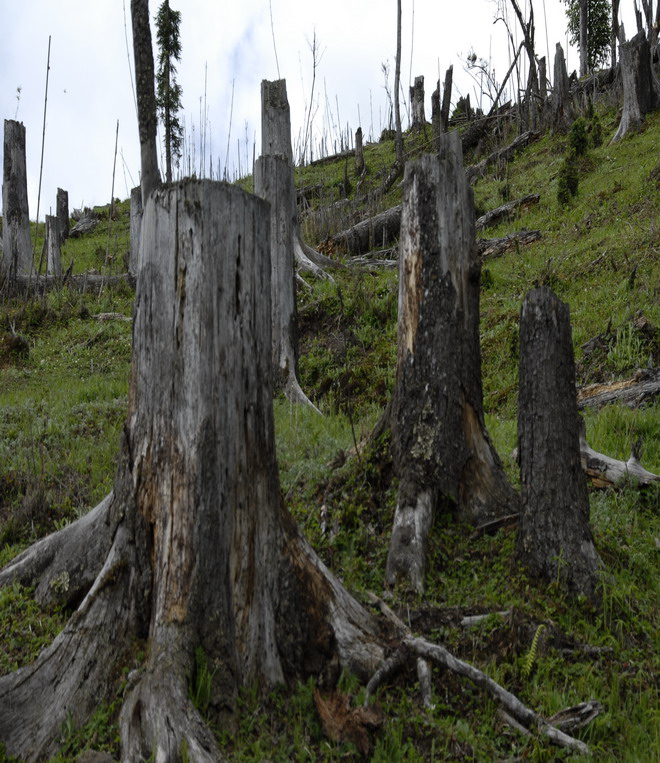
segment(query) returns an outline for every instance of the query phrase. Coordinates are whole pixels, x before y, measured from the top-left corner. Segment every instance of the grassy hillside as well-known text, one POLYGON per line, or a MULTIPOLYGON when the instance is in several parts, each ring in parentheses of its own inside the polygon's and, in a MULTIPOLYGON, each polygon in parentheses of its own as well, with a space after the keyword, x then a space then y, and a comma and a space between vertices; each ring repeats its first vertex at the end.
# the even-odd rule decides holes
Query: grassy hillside
MULTIPOLYGON (((597 549, 605 564, 602 611, 567 598, 556 583, 539 585, 511 565, 513 530, 471 541, 470 531, 441 516, 432 532, 427 598, 394 598, 413 630, 439 641, 492 676, 545 716, 590 697, 604 703, 604 713, 581 735, 600 762, 660 760, 660 586, 660 490, 625 484, 614 491, 590 491, 591 515, 597 549), (469 629, 458 625, 459 615, 504 611, 469 629)), ((558 180, 569 138, 546 136, 474 186, 478 214, 531 192, 542 195, 538 206, 482 234, 490 238, 523 228, 539 229, 544 237, 537 243, 483 263, 481 296, 483 371, 487 425, 513 481, 518 477, 510 454, 516 443, 518 316, 525 293, 539 283, 549 284, 570 306, 579 383, 621 379, 660 358, 660 113, 649 117, 641 133, 610 148, 606 143, 617 127, 614 111, 600 114, 605 141, 578 160, 579 193, 564 207, 557 202, 558 180), (581 345, 603 333, 598 349, 586 354, 581 345)), ((367 591, 381 592, 396 490, 386 441, 365 442, 391 394, 395 370, 397 269, 349 268, 336 272, 336 282, 312 282, 298 293, 301 386, 325 414, 323 418, 280 399, 275 400, 278 457, 283 494, 297 521, 325 561, 359 597, 367 591)), ((0 565, 36 538, 78 517, 110 490, 126 402, 131 343, 132 291, 123 287, 95 295, 62 290, 26 304, 0 296, 0 565)), ((553 759, 569 757, 540 739, 522 737, 501 722, 495 707, 480 691, 445 672, 434 672, 434 709, 422 709, 412 674, 398 677, 378 694, 387 721, 375 738, 371 761, 553 759)), ((325 739, 315 711, 310 683, 264 697, 246 691, 234 729, 218 733, 231 760, 360 760, 354 747, 325 739)), ((367 176, 360 187, 349 159, 300 169, 296 183, 317 190, 302 224, 309 242, 315 244, 361 217, 400 202, 401 184, 365 210, 339 200, 350 185, 349 199, 379 185, 392 163, 392 141, 366 147, 367 176)), ((39 611, 24 588, 0 589, 0 674, 29 662, 63 625, 68 613, 39 611)), ((633 441, 641 437, 643 466, 660 474, 660 404, 636 410, 615 406, 585 414, 589 444, 608 455, 626 459, 633 441)), ((96 232, 66 245, 62 262, 74 261, 74 272, 122 270, 128 243, 128 204, 124 202, 111 222, 106 211, 96 232)), ((101 708, 85 729, 63 728, 63 761, 88 747, 118 755, 116 717, 123 687, 119 682, 116 703, 101 708)), ((359 700, 362 688, 346 674, 340 686, 359 700)), ((407 142, 412 154, 424 149, 424 136, 407 142)))

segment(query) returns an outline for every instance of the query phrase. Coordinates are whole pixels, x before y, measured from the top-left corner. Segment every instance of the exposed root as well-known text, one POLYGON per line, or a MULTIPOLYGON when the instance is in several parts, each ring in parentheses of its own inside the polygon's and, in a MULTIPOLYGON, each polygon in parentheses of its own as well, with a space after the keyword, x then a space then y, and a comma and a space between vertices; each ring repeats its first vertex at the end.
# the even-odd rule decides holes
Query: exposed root
POLYGON ((0 587, 16 582, 26 586, 36 586, 35 599, 42 606, 58 603, 70 606, 81 600, 94 582, 108 554, 112 541, 116 521, 113 517, 113 504, 114 494, 110 493, 93 509, 78 520, 36 542, 13 560, 0 571, 0 587))

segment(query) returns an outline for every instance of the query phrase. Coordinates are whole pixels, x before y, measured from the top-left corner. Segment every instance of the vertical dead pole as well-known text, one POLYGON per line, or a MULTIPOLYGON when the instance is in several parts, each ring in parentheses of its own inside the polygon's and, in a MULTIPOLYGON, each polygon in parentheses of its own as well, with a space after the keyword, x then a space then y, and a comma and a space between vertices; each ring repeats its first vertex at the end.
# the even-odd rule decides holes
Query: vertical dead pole
POLYGON ((432 92, 431 99, 431 117, 432 131, 434 139, 438 138, 442 131, 441 125, 440 88, 440 80, 438 80, 436 89, 432 92))
POLYGON ((4 120, 4 151, 3 174, 3 238, 2 257, 0 261, 0 273, 10 278, 31 274, 33 270, 33 251, 30 236, 26 165, 25 128, 22 123, 12 120, 4 120))
POLYGON ((414 131, 420 131, 424 129, 426 124, 424 105, 424 76, 417 76, 414 81, 414 85, 410 89, 410 95, 412 115, 412 124, 411 126, 414 131))
MULTIPOLYGON (((612 10, 611 33, 610 50, 611 48, 611 65, 613 74, 616 74, 617 56, 617 48, 619 41, 619 10, 620 0, 612 0, 612 10)), ((658 6, 660 9, 660 4, 658 6)))
POLYGON ((56 206, 56 215, 59 221, 60 237, 60 244, 62 244, 69 238, 69 226, 70 222, 68 196, 68 192, 59 188, 57 189, 56 206))
POLYGON ((620 61, 624 100, 622 114, 618 129, 610 143, 615 143, 625 136, 629 131, 633 131, 639 128, 648 112, 658 107, 660 103, 660 86, 651 65, 651 55, 649 43, 643 31, 638 33, 630 41, 621 43, 620 48, 620 61))
POLYGON ((548 581, 558 580, 571 592, 595 599, 600 562, 594 547, 589 521, 589 504, 586 478, 581 467, 579 436, 579 420, 575 392, 575 375, 569 309, 547 288, 530 291, 523 303, 520 322, 520 349, 518 431, 522 489, 522 504, 517 543, 517 556, 532 576, 548 581))
POLYGON ((569 82, 563 49, 560 43, 556 44, 556 53, 554 61, 554 86, 552 100, 552 126, 554 132, 565 132, 570 126, 572 119, 572 112, 569 88, 569 82))
POLYGON ((400 83, 401 61, 401 34, 402 12, 401 0, 397 0, 397 36, 395 64, 394 91, 395 140, 395 147, 396 159, 401 169, 404 164, 404 151, 400 109, 400 83))
MULTIPOLYGON (((289 163, 291 175, 291 184, 293 188, 293 161, 290 113, 285 79, 273 81, 262 80, 261 87, 262 121, 261 125, 262 145, 261 156, 283 156, 289 163)), ((293 254, 299 268, 321 278, 332 278, 325 272, 324 267, 335 267, 336 263, 305 244, 302 240, 299 228, 296 205, 295 193, 291 193, 290 212, 293 222, 293 254)))
POLYGON ((365 169, 364 153, 363 148, 363 133, 361 127, 358 127, 355 136, 355 172, 358 177, 361 176, 365 169))
POLYGON ((443 91, 443 95, 441 111, 441 123, 443 132, 447 132, 449 123, 449 115, 451 99, 451 95, 453 84, 453 65, 451 65, 446 72, 443 91))
POLYGON ((461 520, 476 523, 517 511, 518 498, 507 482, 499 458, 490 443, 484 424, 479 337, 479 265, 475 243, 473 199, 463 170, 461 141, 457 131, 442 135, 437 156, 426 155, 406 166, 400 245, 398 345, 396 382, 391 415, 393 457, 400 484, 385 577, 390 587, 402 578, 420 593, 424 587, 427 536, 437 507, 455 507, 461 520))
POLYGON ((45 244, 47 256, 47 275, 53 276, 59 279, 62 275, 61 260, 60 239, 61 237, 59 220, 57 216, 46 215, 46 225, 45 244))
POLYGON ((137 278, 137 271, 140 236, 143 209, 142 202, 142 194, 140 186, 131 190, 130 203, 130 249, 128 269, 129 275, 133 278, 137 278))
POLYGON ((274 371, 275 387, 283 389, 287 398, 293 402, 305 404, 319 412, 303 392, 297 378, 297 331, 293 245, 294 217, 292 213, 292 201, 295 197, 292 168, 287 158, 281 155, 264 155, 255 160, 254 185, 255 194, 270 203, 270 238, 272 361, 274 371))
POLYGON ((579 0, 579 50, 580 72, 580 77, 586 76, 588 69, 588 0, 579 0))

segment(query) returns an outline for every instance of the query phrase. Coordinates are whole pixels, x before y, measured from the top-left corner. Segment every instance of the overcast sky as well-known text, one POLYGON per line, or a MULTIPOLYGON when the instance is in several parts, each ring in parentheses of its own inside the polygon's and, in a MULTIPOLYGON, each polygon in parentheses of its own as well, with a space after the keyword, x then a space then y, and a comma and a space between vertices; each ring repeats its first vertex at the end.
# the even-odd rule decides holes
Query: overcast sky
MULTIPOLYGON (((396 0, 169 0, 172 7, 181 11, 182 58, 178 78, 183 90, 186 142, 185 173, 193 162, 199 175, 202 156, 205 175, 228 172, 230 179, 251 169, 254 142, 260 155, 260 81, 285 77, 291 106, 294 149, 300 145, 310 101, 313 71, 311 45, 316 34, 318 57, 312 115, 312 142, 316 154, 323 135, 332 151, 341 131, 353 133, 360 124, 367 138, 376 138, 387 124, 387 98, 383 66, 389 66, 389 86, 392 90, 396 44, 396 0)), ((107 203, 111 196, 116 126, 119 119, 115 197, 126 198, 139 180, 139 148, 132 74, 132 48, 129 0, 0 0, 3 40, 0 49, 0 110, 4 119, 22 120, 27 130, 28 187, 31 219, 36 216, 49 35, 51 46, 40 219, 54 206, 57 187, 68 189, 70 208, 107 203)), ((403 0, 402 84, 406 93, 416 75, 425 75, 427 115, 430 119, 430 94, 450 64, 454 65, 453 101, 469 92, 473 105, 479 98, 477 85, 464 71, 465 56, 473 49, 480 58, 490 59, 499 82, 511 62, 505 24, 494 21, 500 11, 497 0, 403 0)), ((558 41, 566 48, 566 24, 562 0, 535 0, 536 38, 539 55, 553 52, 558 41)), ((569 71, 577 65, 576 52, 568 51, 569 71)), ((512 12, 508 10, 510 25, 520 39, 512 12)), ((153 18, 160 3, 152 0, 149 7, 153 18)))

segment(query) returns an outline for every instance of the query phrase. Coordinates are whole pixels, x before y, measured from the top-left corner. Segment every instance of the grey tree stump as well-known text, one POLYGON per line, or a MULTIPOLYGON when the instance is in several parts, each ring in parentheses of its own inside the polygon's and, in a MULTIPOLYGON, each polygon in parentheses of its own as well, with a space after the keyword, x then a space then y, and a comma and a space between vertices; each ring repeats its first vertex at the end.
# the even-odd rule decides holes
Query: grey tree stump
POLYGON ((18 276, 28 276, 34 271, 33 252, 30 234, 26 166, 25 128, 22 123, 12 120, 4 120, 4 151, 2 196, 3 200, 3 237, 2 256, 0 260, 0 274, 12 279, 18 276))
POLYGON ((124 665, 131 665, 138 639, 148 657, 130 676, 120 717, 122 760, 180 761, 184 744, 191 759, 203 763, 221 759, 214 738, 189 696, 197 647, 205 652, 212 681, 209 712, 214 723, 232 709, 239 686, 269 686, 344 666, 366 679, 374 672, 384 655, 384 636, 374 618, 348 594, 308 546, 282 504, 275 455, 272 403, 269 205, 233 186, 209 181, 190 181, 153 190, 145 205, 134 316, 134 350, 128 414, 113 492, 88 515, 29 548, 0 573, 0 586, 18 580, 77 608, 64 630, 32 665, 0 678, 0 738, 9 753, 31 760, 50 758, 57 748, 65 720, 80 725, 110 692, 124 665))
POLYGON ((483 413, 479 335, 479 264, 476 251, 472 194, 463 171, 461 142, 457 131, 441 135, 439 156, 427 155, 406 165, 400 246, 399 309, 397 372, 391 415, 394 463, 400 483, 386 573, 389 586, 403 578, 418 591, 423 591, 426 560, 426 541, 436 508, 454 506, 461 520, 478 523, 517 511, 518 498, 506 480, 501 463, 486 433, 483 413))
POLYGON ((565 132, 569 128, 573 118, 573 110, 570 95, 568 74, 567 72, 564 52, 562 46, 557 42, 554 63, 554 86, 551 103, 552 113, 552 127, 554 132, 565 132))
POLYGON ((657 108, 660 103, 660 87, 656 76, 651 65, 651 52, 649 43, 644 32, 640 32, 629 41, 621 43, 619 47, 620 53, 620 64, 624 98, 622 115, 617 131, 612 139, 611 144, 619 141, 629 132, 639 129, 647 113, 657 108))
POLYGON ((68 191, 59 188, 57 189, 56 204, 56 215, 59 221, 60 237, 60 244, 63 244, 69 236, 70 224, 70 219, 68 197, 68 191))
POLYGON ((589 521, 589 503, 586 477, 582 469, 580 451, 580 425, 575 392, 575 375, 569 309, 545 286, 526 295, 521 312, 518 423, 519 454, 522 486, 522 505, 516 555, 531 575, 547 581, 559 581, 569 591, 593 599, 597 598, 599 558, 594 547, 589 521))
POLYGON ((60 241, 61 237, 60 223, 58 216, 46 215, 46 226, 45 245, 47 257, 47 275, 59 278, 62 274, 60 241))

